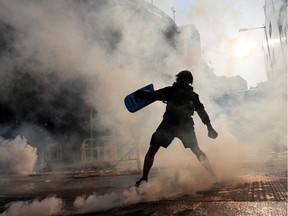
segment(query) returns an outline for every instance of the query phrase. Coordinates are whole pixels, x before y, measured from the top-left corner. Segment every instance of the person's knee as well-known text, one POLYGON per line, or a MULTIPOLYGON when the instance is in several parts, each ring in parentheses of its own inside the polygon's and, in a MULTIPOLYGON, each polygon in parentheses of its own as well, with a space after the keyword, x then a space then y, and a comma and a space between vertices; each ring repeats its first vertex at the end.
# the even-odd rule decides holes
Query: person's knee
POLYGON ((201 154, 197 155, 197 157, 200 162, 208 160, 207 159, 207 155, 206 157, 205 153, 202 152, 201 154))
POLYGON ((191 148, 191 151, 196 155, 198 159, 205 157, 206 157, 205 153, 198 147, 193 147, 195 148, 191 148))
POLYGON ((150 146, 148 152, 146 153, 153 155, 155 155, 158 151, 160 147, 158 146, 150 146))
POLYGON ((151 160, 153 161, 156 154, 159 148, 160 147, 151 146, 150 147, 147 152, 145 156, 145 161, 151 161, 151 160))

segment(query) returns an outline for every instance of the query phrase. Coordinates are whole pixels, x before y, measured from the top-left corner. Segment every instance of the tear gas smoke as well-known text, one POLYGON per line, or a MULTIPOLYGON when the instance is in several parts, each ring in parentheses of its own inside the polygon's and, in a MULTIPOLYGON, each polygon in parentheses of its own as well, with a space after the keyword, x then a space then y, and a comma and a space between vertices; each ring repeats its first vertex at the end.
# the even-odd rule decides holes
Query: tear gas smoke
POLYGON ((65 202, 61 199, 53 196, 40 200, 36 199, 32 201, 19 201, 10 203, 7 207, 7 210, 0 215, 3 216, 16 216, 21 215, 25 216, 41 215, 45 216, 56 215, 84 214, 89 213, 103 211, 113 208, 133 204, 142 201, 152 201, 179 196, 180 194, 194 193, 196 188, 199 190, 204 190, 209 188, 213 183, 208 180, 205 184, 201 184, 199 180, 199 176, 191 174, 191 167, 185 167, 180 172, 175 173, 168 171, 167 176, 162 176, 152 180, 148 183, 142 185, 138 192, 132 187, 123 191, 122 193, 118 192, 107 193, 102 195, 93 194, 88 196, 86 195, 76 197, 73 203, 73 209, 65 209, 63 203, 65 202), (138 193, 142 194, 140 197, 138 193), (168 174, 170 177, 167 178, 168 174))
MULTIPOLYGON (((175 73, 184 68, 192 69, 195 79, 195 90, 199 92, 203 102, 216 125, 224 117, 228 125, 238 120, 237 125, 242 125, 242 121, 236 116, 248 114, 253 117, 253 110, 235 108, 235 115, 227 117, 223 111, 223 107, 216 106, 209 100, 216 96, 213 90, 221 88, 215 81, 215 76, 206 75, 211 73, 201 66, 201 52, 191 53, 175 49, 169 45, 162 33, 170 27, 151 23, 151 17, 136 16, 129 3, 122 5, 112 1, 108 3, 97 1, 97 5, 91 2, 86 3, 79 1, 54 1, 47 3, 43 1, 9 1, 1 0, 1 20, 6 26, 6 48, 1 53, 1 98, 9 104, 10 112, 15 112, 22 119, 38 124, 46 124, 55 134, 70 130, 71 139, 76 139, 78 131, 88 128, 89 124, 83 125, 79 124, 84 118, 88 119, 86 104, 94 107, 98 112, 96 129, 111 128, 115 132, 122 135, 118 138, 123 139, 141 131, 145 133, 139 143, 148 143, 150 135, 154 130, 161 117, 164 105, 160 104, 153 104, 147 109, 132 115, 123 108, 123 99, 126 94, 144 85, 153 81, 158 88, 172 83, 175 73), (20 107, 16 105, 19 100, 24 103, 20 107), (220 117, 213 118, 216 113, 220 113, 220 117), (27 79, 24 83, 22 75, 27 79)), ((185 47, 185 40, 190 37, 184 33, 174 40, 181 48, 185 47)), ((199 44, 197 37, 190 42, 199 44)), ((249 106, 245 100, 243 106, 249 106)), ((259 125, 258 121, 251 124, 259 125)), ((206 16, 202 12, 199 16, 206 16)), ((197 17, 197 12, 192 14, 197 17)), ((222 135, 226 136, 228 131, 222 135)))
POLYGON ((195 1, 188 14, 185 18, 185 22, 189 22, 194 23, 201 34, 202 46, 202 50, 206 59, 212 61, 214 69, 218 75, 231 76, 239 74, 247 80, 248 86, 256 87, 258 83, 268 80, 265 71, 263 52, 263 43, 265 40, 265 35, 262 29, 255 31, 249 31, 244 33, 239 33, 239 28, 247 27, 262 26, 264 22, 264 17, 263 6, 266 4, 264 0, 233 2, 229 2, 226 0, 217 0, 212 2, 208 0, 201 1, 195 1), (249 45, 253 51, 243 56, 233 56, 232 47, 240 40, 250 41, 254 44, 249 45), (245 63, 243 67, 241 63, 245 63))
MULTIPOLYGON (((99 134, 109 130, 119 135, 119 142, 127 142, 133 134, 142 130, 149 133, 152 131, 144 127, 136 130, 135 124, 142 122, 149 127, 152 122, 159 120, 160 114, 156 114, 156 119, 147 109, 143 116, 137 115, 132 116, 124 109, 123 100, 124 96, 137 88, 151 82, 151 76, 160 87, 168 80, 172 83, 175 72, 186 67, 190 64, 187 58, 183 61, 175 55, 175 48, 177 31, 171 23, 162 21, 145 9, 140 17, 137 11, 138 7, 145 3, 141 1, 121 3, 117 1, 52 1, 48 3, 44 1, 37 2, 27 0, 21 1, 17 0, 11 1, 1 0, 1 27, 3 34, 1 40, 5 49, 1 50, 0 60, 1 68, 1 83, 0 92, 2 108, 6 116, 1 121, 8 126, 1 136, 9 138, 23 130, 30 135, 29 140, 41 140, 43 135, 27 131, 20 126, 20 122, 30 125, 34 124, 36 128, 47 132, 43 141, 37 145, 39 153, 43 154, 46 138, 56 142, 64 143, 66 162, 79 156, 79 149, 73 155, 73 150, 78 149, 83 139, 89 136, 89 111, 91 107, 96 110, 94 129, 99 134)), ((189 58, 195 62, 191 67, 197 68, 200 53, 189 58)), ((194 44, 199 44, 196 37, 194 44)))
POLYGON ((34 171, 34 167, 36 163, 37 159, 37 150, 28 144, 26 139, 18 136, 13 140, 3 140, 1 137, 0 144, 0 168, 1 166, 0 173, 3 174, 17 174, 26 175, 30 174, 34 171))
POLYGON ((176 173, 168 171, 165 175, 158 178, 152 180, 147 183, 143 183, 137 193, 134 187, 123 191, 122 193, 109 193, 102 195, 94 195, 77 197, 74 201, 74 207, 76 212, 81 214, 102 211, 113 208, 121 206, 130 205, 142 201, 154 201, 159 200, 164 198, 168 198, 175 197, 180 195, 189 193, 193 193, 197 190, 203 190, 207 189, 212 186, 213 182, 208 180, 207 180, 205 184, 201 184, 199 180, 197 175, 191 175, 191 167, 185 167, 176 173), (166 177, 169 175, 171 177, 166 177))
POLYGON ((8 208, 4 213, 0 214, 2 216, 37 216, 42 215, 44 216, 61 215, 62 211, 62 200, 56 197, 49 197, 39 201, 41 200, 35 200, 31 202, 14 202, 10 204, 8 208))
MULTIPOLYGON (((85 131, 89 131, 89 110, 92 106, 96 111, 94 128, 98 134, 108 130, 117 136, 117 140, 124 143, 136 134, 140 134, 138 141, 142 154, 146 152, 151 135, 161 120, 165 105, 161 103, 155 103, 137 113, 131 114, 124 109, 123 100, 127 94, 149 83, 154 83, 156 89, 172 84, 176 73, 184 69, 192 70, 194 78, 194 87, 212 120, 212 124, 219 133, 217 141, 208 139, 206 129, 195 115, 195 125, 200 147, 204 150, 220 179, 236 177, 238 173, 238 168, 245 158, 247 152, 255 152, 260 149, 271 150, 271 132, 268 128, 270 123, 280 119, 284 111, 272 105, 284 99, 280 97, 274 97, 278 92, 262 88, 253 95, 245 91, 236 95, 223 93, 234 87, 235 82, 225 82, 226 79, 217 77, 204 61, 201 55, 200 36, 194 26, 187 27, 190 31, 177 31, 171 23, 162 21, 145 10, 142 15, 137 9, 145 3, 141 1, 108 1, 104 0, 90 1, 68 1, 0 0, 0 20, 6 35, 1 35, 4 49, 0 51, 1 81, 0 89, 1 103, 8 105, 4 111, 7 115, 0 123, 12 123, 14 118, 34 124, 48 131, 47 135, 52 139, 66 143, 67 159, 79 160, 79 152, 72 154, 72 150, 79 149, 83 134, 89 136, 85 131)), ((155 167, 171 167, 158 178, 171 179, 173 183, 166 181, 165 188, 160 194, 170 188, 164 195, 167 196, 181 193, 196 187, 201 188, 209 186, 209 179, 199 166, 196 157, 175 140, 169 149, 159 151, 155 160, 155 167), (208 182, 205 186, 196 182, 208 182)), ((122 205, 137 201, 134 195, 128 191, 124 195, 110 194, 102 196, 78 197, 73 204, 83 212, 122 205)), ((152 179, 147 186, 150 194, 157 198, 157 194, 151 192, 156 188, 162 188, 157 181, 152 179)), ((36 160, 36 149, 24 146, 31 156, 30 169, 36 160)), ((240 84, 241 90, 247 90, 246 85, 240 84)), ((200 14, 211 19, 212 14, 200 14)), ((210 49, 209 44, 204 49, 210 49)), ((44 146, 44 142, 38 146, 44 146)), ((224 12, 222 7, 219 11, 224 12)))
POLYGON ((123 196, 122 198, 119 194, 113 193, 109 194, 99 195, 91 195, 87 197, 83 196, 81 197, 77 197, 74 202, 74 206, 77 210, 76 211, 80 213, 86 213, 104 210, 122 205, 123 205, 123 196))

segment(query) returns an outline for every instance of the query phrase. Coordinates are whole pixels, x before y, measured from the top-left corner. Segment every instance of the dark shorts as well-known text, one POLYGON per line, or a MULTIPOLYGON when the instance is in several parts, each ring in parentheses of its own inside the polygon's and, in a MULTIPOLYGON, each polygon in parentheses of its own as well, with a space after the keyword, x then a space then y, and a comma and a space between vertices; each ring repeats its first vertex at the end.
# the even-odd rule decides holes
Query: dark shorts
POLYGON ((153 134, 150 143, 151 146, 161 146, 165 148, 167 148, 171 143, 175 137, 179 138, 182 142, 185 148, 189 148, 194 149, 192 148, 198 147, 198 144, 196 136, 194 129, 194 124, 192 118, 191 121, 187 121, 178 123, 173 123, 165 121, 162 121, 158 128, 157 129, 153 134))

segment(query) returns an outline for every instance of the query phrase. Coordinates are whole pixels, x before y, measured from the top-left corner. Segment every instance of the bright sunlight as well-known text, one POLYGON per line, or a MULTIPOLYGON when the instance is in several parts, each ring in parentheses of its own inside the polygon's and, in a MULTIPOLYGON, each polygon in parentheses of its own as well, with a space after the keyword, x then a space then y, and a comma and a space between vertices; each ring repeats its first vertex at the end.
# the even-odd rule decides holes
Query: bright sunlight
POLYGON ((236 56, 245 57, 251 50, 251 45, 248 41, 244 40, 240 40, 238 41, 234 44, 233 51, 236 56))

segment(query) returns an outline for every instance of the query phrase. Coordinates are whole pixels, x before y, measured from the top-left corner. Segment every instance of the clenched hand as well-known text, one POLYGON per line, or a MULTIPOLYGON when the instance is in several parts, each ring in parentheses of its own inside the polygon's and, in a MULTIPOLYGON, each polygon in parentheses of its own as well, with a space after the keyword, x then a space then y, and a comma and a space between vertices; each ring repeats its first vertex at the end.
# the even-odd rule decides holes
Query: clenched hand
POLYGON ((210 123, 208 123, 207 126, 208 132, 208 136, 209 138, 216 139, 218 135, 218 134, 214 129, 210 123))

